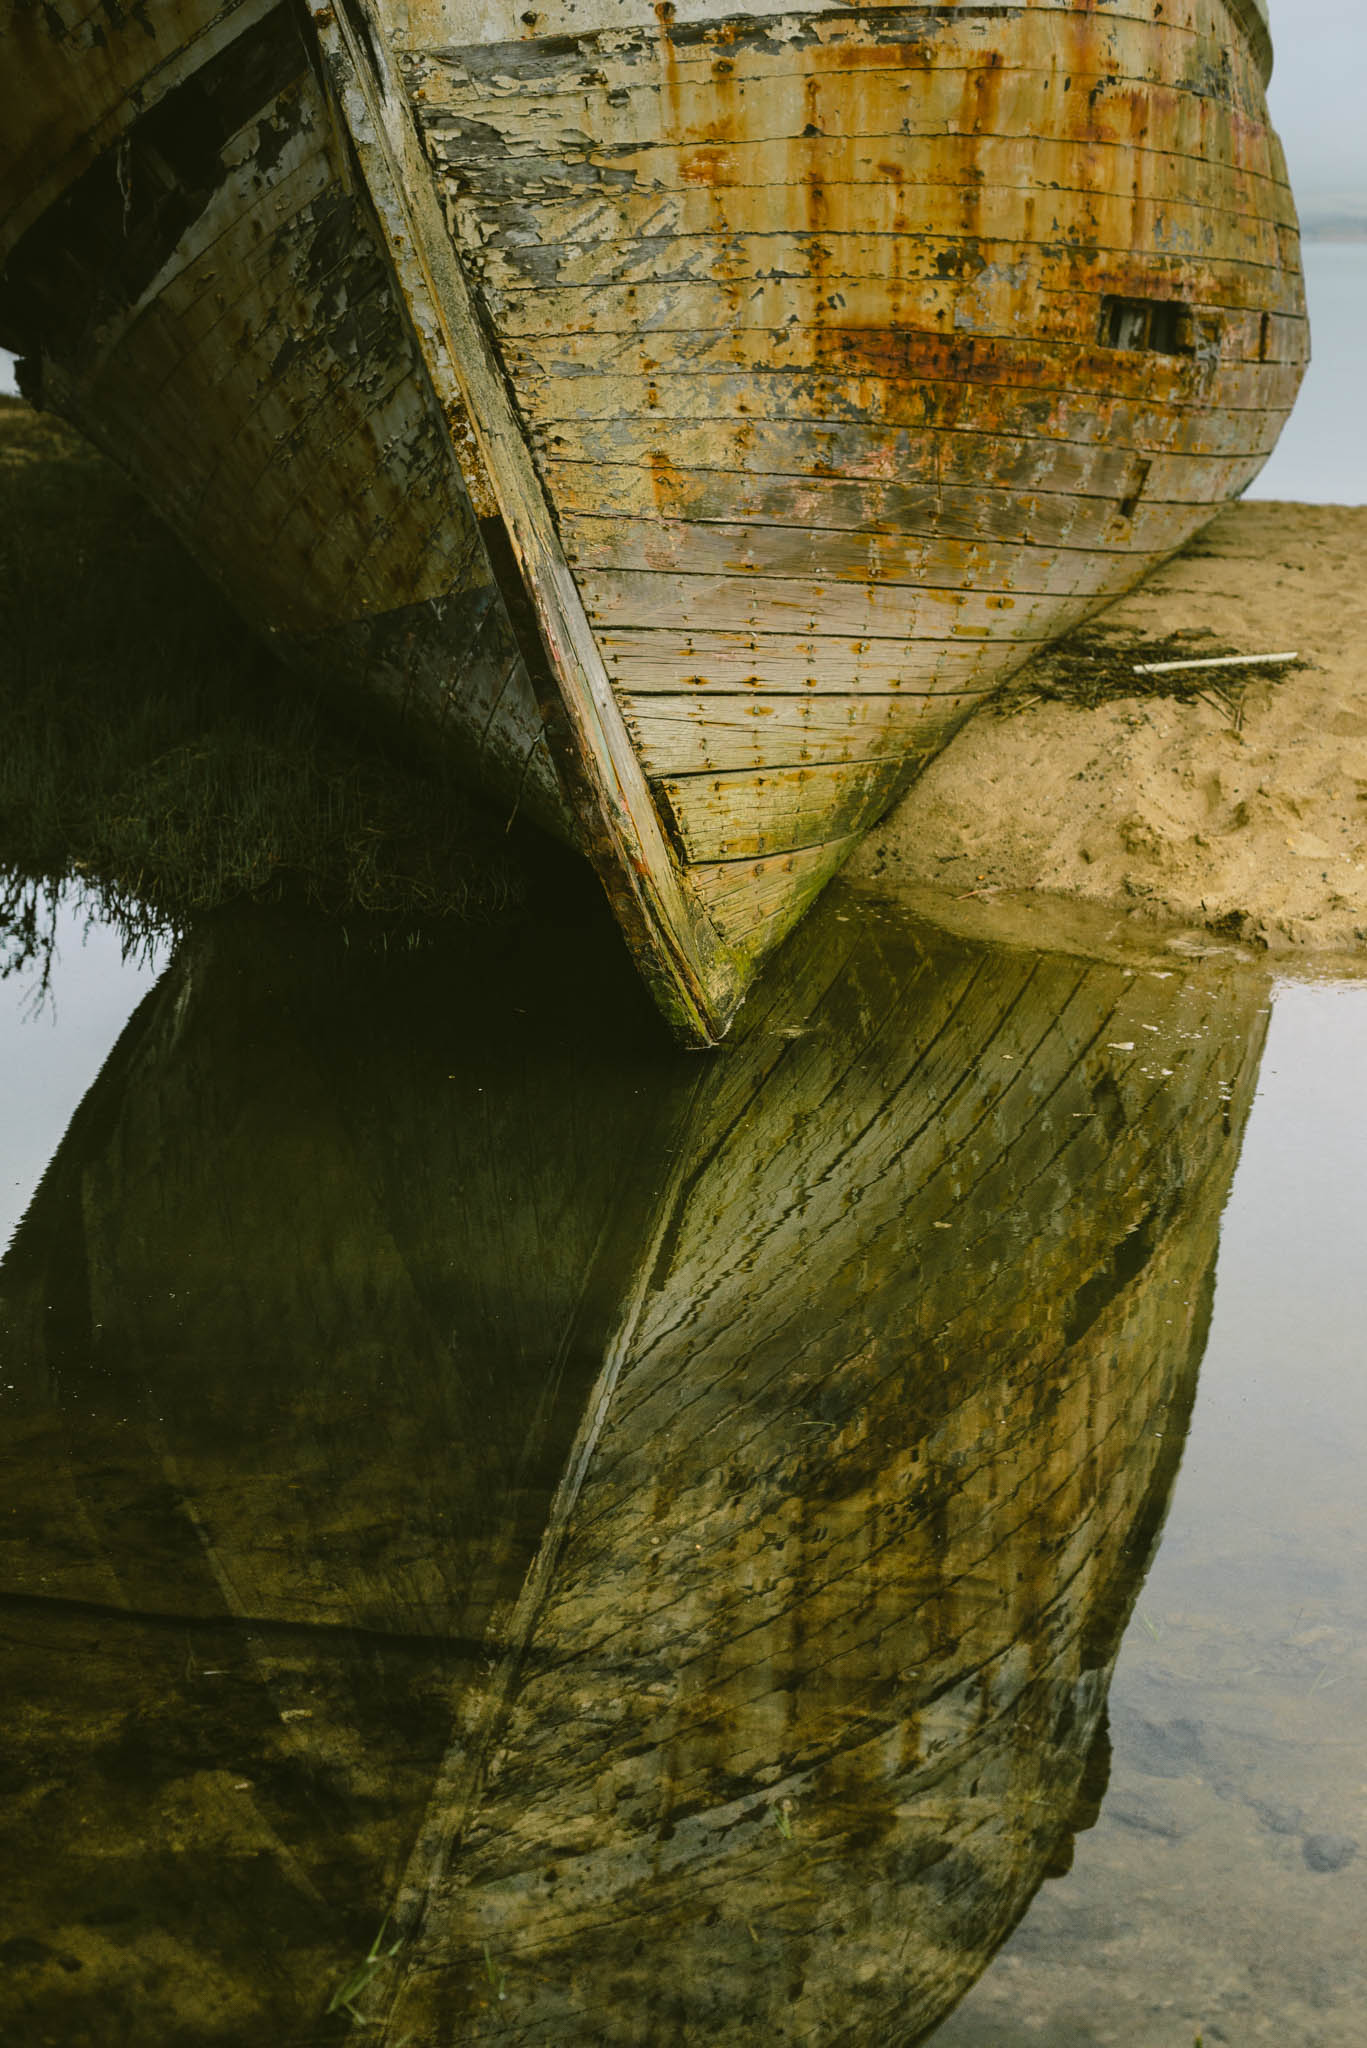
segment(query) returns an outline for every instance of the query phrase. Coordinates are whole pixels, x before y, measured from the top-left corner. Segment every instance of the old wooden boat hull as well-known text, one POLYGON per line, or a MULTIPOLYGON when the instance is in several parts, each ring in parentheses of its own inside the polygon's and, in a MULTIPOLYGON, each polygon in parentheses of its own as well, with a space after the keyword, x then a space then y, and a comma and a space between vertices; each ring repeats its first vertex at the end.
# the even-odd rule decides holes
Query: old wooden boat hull
POLYGON ((973 1982, 1103 1794, 1109 1673, 1176 1476, 1205 1333, 1220 1222, 1265 1032, 1265 984, 1217 962, 1163 976, 988 949, 904 924, 841 892, 818 909, 747 1005, 726 1060, 700 1063, 664 1045, 607 921, 520 947, 497 932, 395 962, 250 921, 197 933, 134 1021, 75 1120, 0 1270, 0 1354, 6 1388, 0 1588, 16 1848, 0 1872, 10 1956, 0 2014, 37 2039, 126 2038, 284 2040, 308 2037, 385 1922, 401 1949, 359 2003, 392 2044, 878 2043, 919 2039, 973 1982), (578 1000, 549 1044, 543 1013, 575 972, 578 1000))
POLYGON ((416 719, 492 788, 586 848, 659 1001, 695 1041, 721 1035, 760 962, 913 774, 1016 663, 1142 577, 1258 473, 1293 402, 1308 350, 1294 208, 1263 94, 1271 53, 1262 0, 1139 2, 791 10, 573 0, 521 12, 507 0, 356 0, 303 13, 250 0, 200 0, 96 25, 77 0, 42 9, 10 0, 0 190, 0 318, 40 390, 129 468, 244 607, 297 660, 416 719))

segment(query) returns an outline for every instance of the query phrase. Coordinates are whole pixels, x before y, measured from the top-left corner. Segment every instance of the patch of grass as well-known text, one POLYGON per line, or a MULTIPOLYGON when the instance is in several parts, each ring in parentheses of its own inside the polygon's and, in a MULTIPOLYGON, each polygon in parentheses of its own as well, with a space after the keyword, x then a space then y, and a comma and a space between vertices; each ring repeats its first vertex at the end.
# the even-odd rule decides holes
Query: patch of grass
POLYGON ((356 733, 257 645, 223 599, 114 469, 54 419, 0 398, 0 870, 55 885, 75 879, 119 921, 175 929, 204 912, 244 900, 292 903, 408 927, 429 919, 493 916, 522 894, 521 872, 501 825, 448 777, 356 733))

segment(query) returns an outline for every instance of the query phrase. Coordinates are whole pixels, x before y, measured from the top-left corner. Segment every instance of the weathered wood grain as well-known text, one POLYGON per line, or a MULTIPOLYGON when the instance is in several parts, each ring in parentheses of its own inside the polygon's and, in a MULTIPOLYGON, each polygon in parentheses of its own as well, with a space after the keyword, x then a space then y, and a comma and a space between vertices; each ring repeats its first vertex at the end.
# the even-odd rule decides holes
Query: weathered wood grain
MULTIPOLYGON (((921 429, 1033 438, 1064 445, 1124 447, 1140 453, 1239 454, 1265 451, 1276 439, 1290 407, 1202 403, 1199 392, 1120 395, 1085 388, 1095 366, 1053 354, 1058 380, 1024 392, 1008 361, 1000 378, 992 361, 960 344, 971 376, 883 377, 853 369, 747 368, 654 373, 646 384, 647 418, 665 421, 785 422, 800 414, 816 431, 853 424, 917 431, 921 429), (1078 375, 1084 388, 1068 388, 1078 375)), ((537 442, 549 441, 564 420, 589 428, 595 422, 636 420, 637 387, 626 376, 547 373, 537 378, 537 442)), ((1267 362, 1279 362, 1291 351, 1278 345, 1279 320, 1270 320, 1267 362)), ((1299 349, 1304 343, 1303 321, 1282 322, 1294 331, 1299 349)))
MULTIPOLYGON (((1222 229, 1231 251, 1204 288, 1210 296, 1241 275, 1232 259, 1238 254, 1246 291, 1294 245, 1294 228, 1218 201, 1232 197, 1219 185, 1214 196, 1201 197, 1199 169, 1187 157, 1164 158, 1166 174, 1155 194, 1135 189, 1132 155, 1115 150, 1115 191, 1096 184, 1071 189, 1055 175, 1075 164, 1077 151, 1065 145, 1038 166, 1047 202, 1024 167, 1038 151, 1005 143, 997 177, 977 159, 986 144, 964 142, 960 174, 944 161, 946 144, 874 137, 855 161, 841 141, 817 136, 798 149, 787 140, 654 152, 638 163, 613 157, 612 169, 640 193, 623 226, 648 219, 654 233, 704 234, 707 214, 725 191, 729 233, 946 235, 1048 245, 1084 230, 1095 251, 1121 257, 1132 234, 1134 255, 1153 254, 1159 277, 1184 256, 1195 270, 1206 230, 1222 229), (1017 182, 1001 182, 1007 165, 1017 166, 1017 182)), ((433 147, 439 171, 449 174, 454 197, 477 175, 490 189, 488 222, 494 230, 520 226, 532 193, 576 202, 591 178, 575 177, 562 159, 496 154, 492 161, 448 147, 433 147)), ((973 274, 973 252, 962 252, 939 273, 945 283, 973 274)), ((528 271, 535 278, 537 244, 529 243, 528 271)), ((546 237, 555 242, 576 239, 570 232, 546 237)))
POLYGON ((958 539, 952 536, 876 533, 711 521, 653 520, 576 513, 564 520, 568 552, 586 586, 593 572, 671 574, 703 592, 714 577, 749 578, 749 589, 733 591, 728 602, 745 604, 747 617, 811 605, 816 622, 843 631, 844 612, 822 613, 838 585, 861 585, 860 592, 845 591, 843 599, 869 618, 933 616, 939 595, 957 598, 988 611, 990 599, 1006 596, 1089 596, 1107 592, 1115 570, 1112 555, 1096 550, 1044 546, 1018 540, 958 539), (805 585, 810 595, 787 591, 789 585, 805 585))
POLYGON ((759 390, 802 386, 802 378, 820 377, 826 390, 883 384, 892 419, 923 418, 926 386, 940 403, 952 402, 959 390, 990 388, 1003 425, 1010 421, 1010 407, 1059 398, 1104 404, 1124 400, 1148 410, 1171 406, 1176 417, 1213 407, 1219 415, 1244 411, 1289 413, 1303 379, 1308 332, 1304 316, 1290 315, 1302 346, 1283 361, 1246 362, 1239 358, 1199 367, 1187 358, 1132 355, 1124 362, 1090 342, 1053 342, 983 332, 943 334, 920 328, 845 329, 832 323, 791 340, 782 333, 745 332, 674 342, 675 361, 662 357, 658 343, 618 336, 582 335, 568 348, 561 338, 509 347, 509 360, 530 393, 580 379, 588 401, 597 379, 637 379, 645 411, 656 380, 694 378, 760 379, 759 390))
MULTIPOLYGON (((1189 496, 1188 480, 1204 477, 1203 461, 1264 456, 1281 423, 1261 415, 1228 414, 1219 449, 1184 444, 1171 419, 1110 407, 1112 432, 1103 439, 1073 434, 1074 418, 1068 405, 1032 407, 1028 431, 1004 432, 1001 402, 982 390, 940 410, 928 396, 919 421, 851 419, 837 400, 828 419, 816 412, 805 425, 810 449, 801 474, 1022 487, 1041 482, 1046 488, 1103 496, 1129 484, 1128 457, 1143 452, 1152 462, 1146 489, 1162 501, 1189 496)), ((761 412, 741 413, 733 403, 711 430, 703 419, 666 409, 663 392, 657 390, 657 403, 643 421, 581 419, 575 424, 574 442, 586 455, 609 462, 646 461, 667 435, 669 456, 678 467, 780 473, 797 451, 790 418, 761 412)), ((537 438, 549 456, 564 439, 552 423, 537 438)), ((694 395, 682 379, 668 385, 669 397, 694 395)), ((812 379, 813 396, 823 387, 812 379)))
POLYGON ((1191 457, 1189 473, 1180 479, 1189 495, 1167 502, 1149 490, 1153 467, 1128 458, 1125 480, 1092 494, 1029 483, 1016 488, 844 478, 810 470, 804 476, 682 469, 660 448, 655 466, 545 460, 543 468, 549 488, 568 511, 725 522, 921 537, 943 533, 959 541, 1024 541, 1049 547, 1146 555, 1173 553, 1209 515, 1214 493, 1237 495, 1262 468, 1264 457, 1191 457))
POLYGON ((910 406, 922 385, 990 386, 1020 402, 1055 394, 1103 401, 1126 397, 1146 408, 1171 404, 1179 414, 1211 405, 1221 411, 1289 411, 1303 379, 1308 332, 1304 319, 1297 320, 1303 350, 1290 361, 1259 363, 1236 359, 1201 365, 1188 358, 1103 351, 1090 341, 1066 342, 981 332, 937 333, 922 327, 844 328, 835 322, 791 336, 780 330, 739 330, 733 334, 675 336, 663 353, 660 340, 617 335, 588 335, 509 345, 509 362, 532 394, 543 380, 638 378, 643 409, 656 377, 723 376, 821 375, 856 382, 882 380, 892 386, 894 404, 910 406))
MULTIPOLYGON (((1134 477, 1134 450, 1123 447, 1065 443, 1029 436, 840 422, 806 424, 800 436, 789 423, 747 419, 708 423, 652 414, 642 421, 583 424, 569 431, 550 430, 540 440, 543 471, 552 482, 559 450, 573 448, 572 460, 603 474, 602 508, 636 514, 632 495, 643 487, 623 480, 618 473, 636 466, 647 473, 647 484, 664 474, 660 489, 702 493, 708 486, 694 480, 710 474, 775 481, 785 476, 911 487, 1001 489, 1114 500, 1127 494, 1134 477)), ((1259 448, 1245 453, 1196 454, 1156 452, 1148 458, 1143 495, 1155 503, 1208 502, 1212 488, 1233 478, 1235 466, 1260 467, 1274 436, 1264 425, 1259 448)), ((568 474, 557 496, 568 510, 581 510, 588 481, 568 474)), ((650 516, 669 516, 657 502, 650 503, 650 516)))
POLYGON ((828 844, 804 847, 782 854, 756 859, 696 865, 692 871, 695 886, 719 928, 735 946, 763 955, 796 923, 857 843, 856 836, 828 844))
MULTIPOLYGON (((1153 38, 1154 17, 1148 0, 1111 0, 1099 21, 1084 0, 1034 0, 1053 14, 1050 54, 1071 75, 1087 76, 1086 57, 1103 70, 1150 80, 1180 66, 1213 97, 1257 111, 1265 81, 1262 50, 1243 46, 1232 30, 1251 31, 1250 11, 1262 12, 1262 0, 1167 0, 1162 42, 1153 38)), ((496 85, 515 82, 522 64, 541 72, 545 60, 524 32, 531 25, 544 37, 565 37, 573 56, 578 39, 607 36, 621 53, 650 61, 658 31, 658 17, 646 0, 577 0, 526 25, 515 0, 483 0, 478 41, 469 34, 473 12, 468 0, 408 0, 394 21, 395 45, 420 59, 434 52, 496 85)), ((753 43, 770 56, 797 40, 818 51, 898 44, 909 55, 945 52, 940 39, 947 21, 956 33, 958 8, 938 15, 920 4, 868 17, 853 10, 814 10, 800 22, 796 36, 772 31, 792 17, 780 0, 752 0, 744 16, 718 18, 712 0, 681 0, 669 18, 676 70, 694 53, 704 62, 748 51, 753 43)), ((1028 1, 993 21, 994 46, 1001 50, 1004 67, 1039 59, 1040 44, 1028 1)))
POLYGON ((676 47, 670 74, 663 74, 644 51, 611 81, 594 67, 595 46, 580 37, 570 49, 531 56, 525 44, 503 54, 526 74, 489 72, 501 53, 485 50, 479 67, 436 57, 407 68, 411 96, 434 147, 455 157, 478 146, 476 123, 482 95, 500 106, 515 104, 526 152, 596 154, 639 145, 643 135, 667 131, 679 146, 715 145, 740 110, 749 126, 776 137, 811 129, 830 138, 847 130, 852 104, 865 138, 992 139, 995 145, 1036 139, 1041 101, 1049 105, 1056 144, 1086 144, 1089 178, 1113 163, 1106 152, 1122 150, 1129 168, 1122 190, 1162 175, 1166 158, 1192 159, 1199 192, 1218 191, 1224 203, 1295 226, 1294 207, 1274 139, 1230 104, 1150 73, 1070 73, 1065 54, 1037 69, 1008 63, 1001 29, 994 40, 1004 59, 986 73, 982 62, 905 65, 890 53, 876 69, 852 56, 842 63, 838 43, 798 73, 776 53, 738 47, 732 55, 720 38, 703 50, 676 47), (1147 133, 1136 134, 1127 96, 1141 85, 1154 118, 1147 133))

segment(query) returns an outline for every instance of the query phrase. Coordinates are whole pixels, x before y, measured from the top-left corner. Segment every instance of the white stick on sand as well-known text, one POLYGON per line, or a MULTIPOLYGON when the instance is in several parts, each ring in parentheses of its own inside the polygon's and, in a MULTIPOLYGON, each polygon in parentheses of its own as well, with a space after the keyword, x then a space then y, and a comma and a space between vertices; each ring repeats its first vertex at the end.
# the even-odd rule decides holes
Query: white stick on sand
POLYGON ((1158 675, 1182 671, 1205 670, 1226 667, 1290 663, 1299 659, 1299 653, 1285 653, 1222 657, 1138 665, 1133 666, 1132 672, 1138 675, 1158 675))

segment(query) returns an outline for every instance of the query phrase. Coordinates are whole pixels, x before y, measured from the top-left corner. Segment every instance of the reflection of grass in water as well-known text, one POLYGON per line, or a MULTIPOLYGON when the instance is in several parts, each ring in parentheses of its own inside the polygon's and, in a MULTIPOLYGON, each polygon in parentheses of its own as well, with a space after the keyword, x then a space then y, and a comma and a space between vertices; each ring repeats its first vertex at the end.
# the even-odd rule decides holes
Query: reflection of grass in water
POLYGON ((402 1945, 402 1938, 397 1938, 387 1947, 382 1946, 389 1922, 387 1916, 374 1939, 368 1952, 356 1969, 333 1994, 325 2010, 328 2016, 344 2011, 356 2026, 367 2027, 373 2023, 357 2009, 355 2002, 367 1990, 375 1976, 397 1955, 402 1945))
POLYGON ((485 1974, 490 1987, 499 2002, 506 1998, 507 1971, 494 1961, 488 1942, 483 1944, 483 1955, 485 1974))
POLYGON ((115 472, 55 421, 0 400, 0 816, 0 870, 56 882, 79 877, 110 914, 165 927, 234 900, 290 901, 401 922, 446 915, 487 915, 508 900, 514 875, 500 830, 447 782, 344 730, 251 639, 220 597, 115 472))

